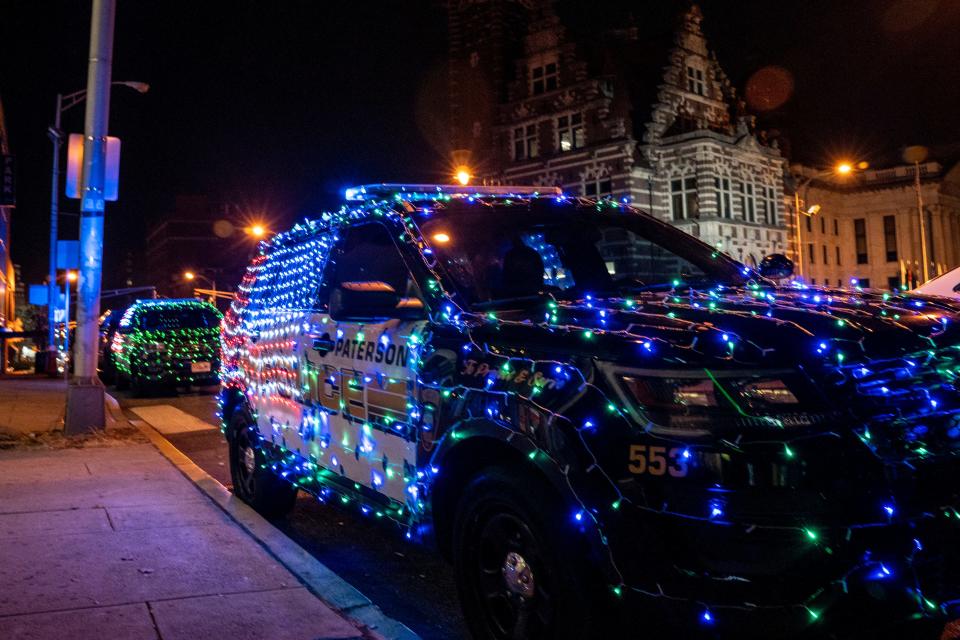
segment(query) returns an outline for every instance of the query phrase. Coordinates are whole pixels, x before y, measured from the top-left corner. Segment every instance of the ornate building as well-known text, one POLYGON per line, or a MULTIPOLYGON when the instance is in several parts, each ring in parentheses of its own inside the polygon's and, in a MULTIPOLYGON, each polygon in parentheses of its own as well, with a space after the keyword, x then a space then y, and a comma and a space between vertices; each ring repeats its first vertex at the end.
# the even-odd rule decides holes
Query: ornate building
POLYGON ((569 193, 595 197, 624 198, 749 264, 755 264, 766 254, 790 250, 783 190, 784 162, 776 146, 766 144, 709 47, 701 28, 702 14, 696 5, 684 13, 669 43, 641 36, 629 20, 590 39, 568 36, 551 0, 452 0, 447 4, 450 26, 452 140, 487 179, 513 184, 559 185, 569 193), (493 29, 464 27, 487 22, 493 29))

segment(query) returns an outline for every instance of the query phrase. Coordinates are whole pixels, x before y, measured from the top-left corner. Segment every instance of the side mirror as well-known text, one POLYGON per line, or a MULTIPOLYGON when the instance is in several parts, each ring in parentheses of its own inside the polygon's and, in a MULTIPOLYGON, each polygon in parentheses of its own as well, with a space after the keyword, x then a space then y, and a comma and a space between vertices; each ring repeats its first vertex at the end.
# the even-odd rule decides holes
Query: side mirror
POLYGON ((793 275, 794 271, 794 263, 783 254, 771 254, 762 259, 758 266, 758 270, 761 275, 767 278, 778 280, 787 278, 793 275))
POLYGON ((336 320, 366 320, 387 318, 396 319, 416 319, 424 317, 424 305, 418 298, 403 298, 388 284, 381 281, 355 281, 342 283, 331 293, 329 304, 330 315, 336 320))

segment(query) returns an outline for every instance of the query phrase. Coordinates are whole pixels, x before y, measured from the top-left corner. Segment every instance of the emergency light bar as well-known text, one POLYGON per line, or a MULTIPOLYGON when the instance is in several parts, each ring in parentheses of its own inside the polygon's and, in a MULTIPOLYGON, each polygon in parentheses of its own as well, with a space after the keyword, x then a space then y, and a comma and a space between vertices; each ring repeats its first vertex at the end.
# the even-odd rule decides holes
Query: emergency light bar
POLYGON ((363 201, 370 197, 388 197, 406 194, 421 196, 453 196, 496 197, 523 196, 562 196, 562 190, 558 187, 545 186, 541 187, 531 186, 474 186, 435 184, 402 184, 380 183, 357 186, 345 190, 345 200, 350 201, 363 201))

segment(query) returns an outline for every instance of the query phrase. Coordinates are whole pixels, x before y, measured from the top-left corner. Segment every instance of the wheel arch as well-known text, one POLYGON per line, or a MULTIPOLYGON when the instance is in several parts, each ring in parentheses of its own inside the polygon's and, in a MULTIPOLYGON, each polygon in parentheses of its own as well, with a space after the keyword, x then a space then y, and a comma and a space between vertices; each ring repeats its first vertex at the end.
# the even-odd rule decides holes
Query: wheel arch
POLYGON ((551 468, 542 455, 539 463, 536 455, 539 450, 534 444, 514 431, 488 421, 472 421, 469 426, 462 424, 450 432, 432 458, 431 467, 437 470, 430 491, 430 510, 436 543, 444 557, 448 559, 452 558, 452 544, 453 522, 458 502, 471 479, 487 468, 494 466, 504 467, 528 477, 534 482, 538 481, 551 490, 565 503, 575 503, 573 493, 559 469, 551 468), (456 438, 449 436, 455 432, 456 438))

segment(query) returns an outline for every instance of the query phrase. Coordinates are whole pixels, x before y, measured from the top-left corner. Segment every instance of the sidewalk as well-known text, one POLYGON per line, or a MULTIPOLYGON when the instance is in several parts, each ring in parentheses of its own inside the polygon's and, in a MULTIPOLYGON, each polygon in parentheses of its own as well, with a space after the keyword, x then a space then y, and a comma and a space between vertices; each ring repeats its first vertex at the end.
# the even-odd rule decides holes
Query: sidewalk
MULTIPOLYGON (((77 449, 74 441, 63 439, 68 448, 22 447, 0 451, 0 638, 22 640, 115 638, 119 640, 231 639, 306 640, 379 637, 374 632, 358 627, 328 607, 202 492, 135 429, 128 426, 115 437, 98 438, 77 449)), ((16 394, 0 392, 0 416, 11 411, 9 403, 16 394)))
POLYGON ((17 436, 33 433, 41 433, 63 428, 66 391, 66 382, 61 378, 50 378, 35 376, 27 377, 0 377, 0 435, 17 436))

